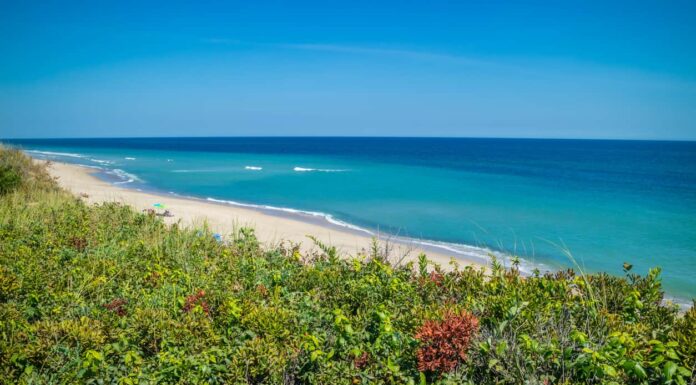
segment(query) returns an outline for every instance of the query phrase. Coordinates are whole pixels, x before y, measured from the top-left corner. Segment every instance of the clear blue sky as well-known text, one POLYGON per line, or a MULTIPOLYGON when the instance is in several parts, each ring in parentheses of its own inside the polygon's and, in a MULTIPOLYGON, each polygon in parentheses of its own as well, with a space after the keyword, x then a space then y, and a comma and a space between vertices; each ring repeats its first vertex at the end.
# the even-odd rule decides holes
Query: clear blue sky
POLYGON ((670 139, 696 139, 696 1, 647 1, 440 2, 436 1, 204 2, 142 1, 40 2, 0 0, 0 137, 39 137, 300 135, 457 136, 670 139))

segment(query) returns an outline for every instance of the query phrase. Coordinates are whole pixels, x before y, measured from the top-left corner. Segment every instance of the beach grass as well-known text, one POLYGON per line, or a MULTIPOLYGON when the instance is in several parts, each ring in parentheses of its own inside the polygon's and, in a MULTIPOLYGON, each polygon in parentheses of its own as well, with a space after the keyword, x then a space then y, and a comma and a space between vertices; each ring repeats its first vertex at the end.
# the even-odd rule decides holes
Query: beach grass
POLYGON ((415 262, 394 266, 377 246, 364 254, 341 258, 330 245, 319 242, 317 252, 307 253, 288 241, 273 247, 262 246, 251 228, 241 228, 228 240, 220 243, 208 229, 168 225, 162 219, 116 203, 90 205, 58 187, 44 168, 18 151, 0 147, 0 383, 80 383, 150 384, 154 383, 323 384, 693 384, 696 361, 696 309, 680 312, 678 307, 664 300, 658 268, 643 276, 632 274, 628 265, 624 278, 603 274, 577 274, 572 270, 522 277, 516 265, 506 269, 494 260, 489 271, 474 267, 444 269, 422 256, 415 262))

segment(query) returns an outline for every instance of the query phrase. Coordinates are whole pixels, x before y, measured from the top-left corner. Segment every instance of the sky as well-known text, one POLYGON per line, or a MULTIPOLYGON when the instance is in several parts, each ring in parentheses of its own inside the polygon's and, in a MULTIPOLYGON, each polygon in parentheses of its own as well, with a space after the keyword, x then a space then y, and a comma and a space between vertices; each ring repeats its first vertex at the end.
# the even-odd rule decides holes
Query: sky
POLYGON ((227 2, 125 1, 0 1, 0 138, 180 136, 423 136, 581 138, 696 140, 696 1, 419 1, 263 1, 227 2))

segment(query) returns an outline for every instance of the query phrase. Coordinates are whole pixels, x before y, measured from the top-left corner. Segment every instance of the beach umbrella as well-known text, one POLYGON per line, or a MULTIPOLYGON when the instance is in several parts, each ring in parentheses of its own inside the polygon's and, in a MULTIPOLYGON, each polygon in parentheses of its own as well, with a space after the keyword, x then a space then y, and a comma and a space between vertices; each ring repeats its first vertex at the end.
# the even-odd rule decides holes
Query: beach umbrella
POLYGON ((152 205, 154 206, 153 207, 160 209, 164 209, 165 207, 165 205, 160 203, 156 203, 152 205))

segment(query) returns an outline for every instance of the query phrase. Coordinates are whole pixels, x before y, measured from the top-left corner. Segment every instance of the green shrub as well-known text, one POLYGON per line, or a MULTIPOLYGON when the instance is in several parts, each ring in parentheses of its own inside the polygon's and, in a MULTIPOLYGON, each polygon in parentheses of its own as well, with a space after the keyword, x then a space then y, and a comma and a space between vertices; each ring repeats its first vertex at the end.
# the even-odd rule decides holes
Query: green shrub
POLYGON ((471 266, 445 271, 421 256, 418 262, 393 267, 377 246, 368 254, 339 259, 334 248, 319 244, 322 252, 304 256, 295 245, 263 248, 250 228, 237 231, 228 245, 217 242, 208 230, 165 225, 159 218, 138 213, 117 203, 88 206, 57 188, 39 165, 35 166, 19 153, 0 149, 0 160, 26 171, 18 188, 0 198, 0 383, 239 384, 680 384, 694 383, 696 309, 680 315, 677 307, 663 301, 658 269, 644 276, 575 275, 572 271, 522 277, 515 266, 507 270, 495 261, 489 273, 471 266))
POLYGON ((0 165, 0 195, 4 195, 13 191, 19 186, 21 182, 21 178, 20 174, 17 169, 14 168, 9 165, 0 165))

